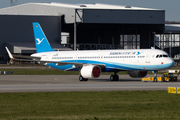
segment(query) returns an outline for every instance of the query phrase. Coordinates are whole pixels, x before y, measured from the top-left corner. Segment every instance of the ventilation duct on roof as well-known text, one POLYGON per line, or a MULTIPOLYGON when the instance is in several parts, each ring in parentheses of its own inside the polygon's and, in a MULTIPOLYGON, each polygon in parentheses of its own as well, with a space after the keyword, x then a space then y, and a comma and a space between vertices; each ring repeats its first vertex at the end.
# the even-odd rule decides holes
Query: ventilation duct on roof
POLYGON ((80 7, 88 7, 85 5, 80 5, 80 7))
POLYGON ((125 6, 125 8, 131 8, 131 6, 125 6))

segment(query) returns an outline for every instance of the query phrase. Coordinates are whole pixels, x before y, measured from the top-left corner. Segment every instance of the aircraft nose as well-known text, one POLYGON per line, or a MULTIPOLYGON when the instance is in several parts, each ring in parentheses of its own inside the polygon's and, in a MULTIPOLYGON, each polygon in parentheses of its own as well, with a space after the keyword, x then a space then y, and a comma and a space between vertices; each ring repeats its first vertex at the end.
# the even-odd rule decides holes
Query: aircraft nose
POLYGON ((174 66, 175 64, 174 60, 172 59, 169 65, 170 68, 174 66))

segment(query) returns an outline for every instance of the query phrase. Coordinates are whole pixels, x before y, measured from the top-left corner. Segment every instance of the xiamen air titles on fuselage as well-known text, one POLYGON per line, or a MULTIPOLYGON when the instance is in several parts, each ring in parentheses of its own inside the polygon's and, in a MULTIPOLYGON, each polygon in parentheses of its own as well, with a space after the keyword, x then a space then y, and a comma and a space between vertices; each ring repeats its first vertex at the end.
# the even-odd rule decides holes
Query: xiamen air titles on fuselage
MULTIPOLYGON (((33 58, 33 61, 37 61, 43 63, 48 66, 58 69, 62 70, 69 71, 79 70, 81 75, 79 76, 79 80, 82 81, 87 81, 89 77, 90 78, 97 78, 100 76, 101 72, 114 72, 114 75, 110 75, 110 80, 115 81, 119 80, 119 76, 115 74, 119 71, 127 71, 130 76, 133 77, 144 77, 146 76, 148 71, 156 71, 170 68, 174 66, 174 62, 170 56, 165 52, 161 50, 155 49, 142 49, 120 50, 95 50, 73 51, 54 51, 51 47, 40 25, 36 22, 37 23, 33 23, 34 34, 36 46, 37 53, 31 55, 31 58, 33 58)), ((11 54, 7 48, 6 48, 8 52, 10 57, 13 59, 15 59, 11 54)))

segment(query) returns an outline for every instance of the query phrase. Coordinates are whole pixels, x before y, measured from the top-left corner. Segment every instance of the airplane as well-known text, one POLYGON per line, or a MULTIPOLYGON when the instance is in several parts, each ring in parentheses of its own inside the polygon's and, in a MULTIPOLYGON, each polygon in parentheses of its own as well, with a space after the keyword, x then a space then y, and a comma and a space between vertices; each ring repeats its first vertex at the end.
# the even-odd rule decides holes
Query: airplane
POLYGON ((130 77, 137 78, 141 78, 146 76, 148 72, 149 71, 153 71, 155 73, 155 77, 158 70, 167 69, 168 69, 174 66, 174 60, 164 51, 157 49, 127 49, 105 50, 87 50, 65 51, 56 51, 52 48, 41 27, 39 23, 38 22, 34 22, 33 24, 33 28, 36 48, 37 53, 35 53, 30 56, 13 56, 10 52, 7 47, 5 47, 7 51, 10 58, 13 59, 23 61, 34 61, 48 66, 54 68, 61 70, 68 71, 80 71, 79 81, 86 81, 90 78, 98 78, 101 74, 101 72, 114 72, 114 74, 110 76, 110 80, 113 81, 118 81, 120 77, 116 74, 121 71, 127 71, 130 77), (19 59, 14 57, 27 58, 31 58, 29 59, 19 59))

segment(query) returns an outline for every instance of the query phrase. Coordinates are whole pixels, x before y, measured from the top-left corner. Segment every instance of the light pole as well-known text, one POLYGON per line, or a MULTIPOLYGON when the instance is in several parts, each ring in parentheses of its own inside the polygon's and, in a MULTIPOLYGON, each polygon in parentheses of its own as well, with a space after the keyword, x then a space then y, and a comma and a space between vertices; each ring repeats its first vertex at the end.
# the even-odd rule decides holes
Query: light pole
POLYGON ((75 9, 74 22, 74 50, 76 50, 76 40, 77 36, 76 38, 77 32, 76 34, 77 30, 76 26, 77 28, 76 23, 76 9, 75 9))
POLYGON ((171 57, 172 53, 171 55, 172 42, 172 35, 170 31, 170 46, 169 51, 171 58, 172 56, 171 57))
POLYGON ((156 37, 155 34, 157 32, 152 32, 154 33, 154 50, 155 48, 155 41, 156 43, 155 38, 156 37))

